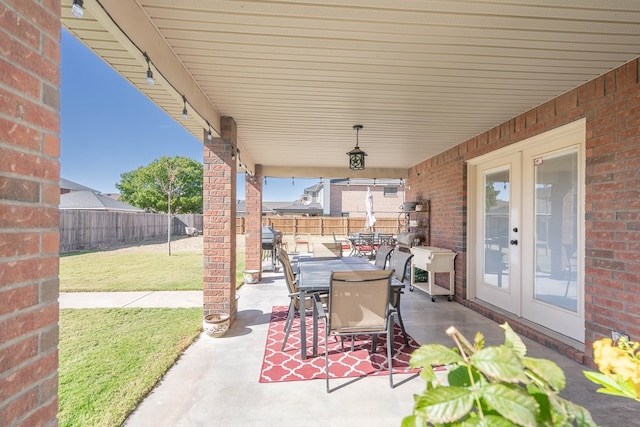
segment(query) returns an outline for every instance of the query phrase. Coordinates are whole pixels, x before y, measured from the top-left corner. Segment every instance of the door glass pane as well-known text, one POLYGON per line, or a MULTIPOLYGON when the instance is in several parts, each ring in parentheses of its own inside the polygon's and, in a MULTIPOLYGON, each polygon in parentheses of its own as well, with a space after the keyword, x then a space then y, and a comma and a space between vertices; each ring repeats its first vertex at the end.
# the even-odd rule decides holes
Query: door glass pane
POLYGON ((491 285, 505 289, 509 289, 509 272, 508 268, 509 262, 508 239, 509 231, 510 195, 510 177, 508 169, 486 173, 484 179, 484 271, 483 275, 485 284, 491 285))
POLYGON ((536 246, 536 268, 534 294, 536 299, 574 312, 577 312, 577 286, 578 268, 576 255, 578 226, 577 220, 578 204, 577 184, 578 174, 577 164, 578 154, 573 152, 554 157, 535 159, 535 181, 536 195, 535 199, 536 225, 535 241, 536 246))

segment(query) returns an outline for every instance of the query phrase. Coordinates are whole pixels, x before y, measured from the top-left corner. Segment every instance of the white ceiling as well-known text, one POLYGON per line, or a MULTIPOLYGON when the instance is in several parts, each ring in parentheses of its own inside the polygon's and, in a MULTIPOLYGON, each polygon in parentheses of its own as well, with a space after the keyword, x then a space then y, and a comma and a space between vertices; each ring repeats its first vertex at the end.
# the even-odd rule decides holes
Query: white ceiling
POLYGON ((242 161, 252 172, 258 162, 267 176, 397 178, 406 175, 406 169, 582 84, 640 55, 640 0, 312 0, 248 1, 200 0, 85 0, 85 17, 79 20, 70 16, 70 0, 63 0, 63 25, 92 50, 201 140, 207 120, 217 132, 220 116, 231 116, 237 121, 242 161), (358 173, 348 171, 346 153, 355 146, 354 124, 363 124, 359 146, 368 153, 366 170, 358 173), (152 88, 145 84, 146 63, 142 51, 150 56, 157 83, 152 88), (185 123, 182 119, 182 93, 188 99, 190 118, 185 123))

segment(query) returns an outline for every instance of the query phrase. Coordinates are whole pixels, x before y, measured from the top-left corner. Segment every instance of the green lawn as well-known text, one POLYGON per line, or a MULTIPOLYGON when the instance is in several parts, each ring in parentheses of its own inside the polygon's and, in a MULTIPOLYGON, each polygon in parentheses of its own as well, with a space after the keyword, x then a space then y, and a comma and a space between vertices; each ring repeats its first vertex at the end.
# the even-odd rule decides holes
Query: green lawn
POLYGON ((60 314, 59 375, 59 395, 60 401, 59 426, 120 426, 137 405, 155 385, 194 339, 200 334, 202 327, 202 308, 181 309, 141 309, 63 309, 60 314))
MULTIPOLYGON (((60 292, 103 291, 157 291, 180 290, 203 290, 203 257, 201 253, 176 253, 169 256, 165 253, 146 252, 134 253, 125 253, 117 251, 97 251, 62 255, 60 259, 60 292)), ((237 253, 237 272, 236 276, 237 288, 243 283, 244 253, 237 253)))
MULTIPOLYGON (((64 309, 60 311, 59 376, 59 393, 60 401, 59 426, 120 426, 128 416, 202 330, 202 308, 178 309, 157 308, 151 309, 128 308, 124 309, 64 309)), ((201 253, 175 253, 169 256, 165 253, 145 252, 143 248, 139 253, 116 251, 104 251, 68 254, 60 257, 60 292, 83 291, 198 290, 202 290, 203 260, 201 253)), ((243 283, 244 253, 237 253, 237 287, 243 283)))

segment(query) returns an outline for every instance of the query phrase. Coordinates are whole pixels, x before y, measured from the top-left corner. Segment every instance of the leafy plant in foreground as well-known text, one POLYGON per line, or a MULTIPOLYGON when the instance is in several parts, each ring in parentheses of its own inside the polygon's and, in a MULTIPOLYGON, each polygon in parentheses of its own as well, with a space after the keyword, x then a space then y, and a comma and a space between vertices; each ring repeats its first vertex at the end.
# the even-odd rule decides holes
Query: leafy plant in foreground
POLYGON ((410 427, 431 425, 444 426, 532 426, 596 426, 588 410, 557 395, 565 386, 565 375, 561 368, 552 361, 526 356, 526 346, 506 322, 501 326, 505 331, 505 343, 498 346, 485 346, 483 334, 476 333, 473 345, 452 325, 446 332, 455 342, 458 348, 452 349, 439 344, 423 345, 411 355, 411 366, 423 368, 421 375, 426 381, 426 390, 421 394, 415 396, 414 413, 403 420, 402 427, 410 427), (432 366, 446 365, 450 368, 445 378, 438 380, 432 366))

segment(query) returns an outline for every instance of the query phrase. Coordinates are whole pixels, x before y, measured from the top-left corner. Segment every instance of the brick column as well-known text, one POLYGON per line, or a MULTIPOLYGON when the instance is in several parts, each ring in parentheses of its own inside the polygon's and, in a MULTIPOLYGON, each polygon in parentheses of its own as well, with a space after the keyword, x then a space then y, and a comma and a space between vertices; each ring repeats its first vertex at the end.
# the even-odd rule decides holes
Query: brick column
POLYGON ((255 270, 262 270, 262 264, 261 260, 262 250, 261 244, 262 210, 262 170, 261 165, 255 165, 255 175, 252 180, 247 177, 245 188, 245 201, 246 207, 245 212, 245 263, 246 269, 255 270))
POLYGON ((204 316, 213 312, 229 313, 233 322, 237 309, 235 301, 236 288, 236 162, 232 158, 232 146, 236 146, 237 134, 237 125, 232 117, 221 117, 221 137, 207 141, 206 132, 203 133, 204 151, 203 214, 203 280, 204 316))
POLYGON ((59 106, 60 64, 60 2, 24 0, 19 2, 0 0, 0 43, 1 47, 0 82, 0 426, 55 426, 58 407, 58 335, 59 195, 59 167, 60 129, 59 106))

